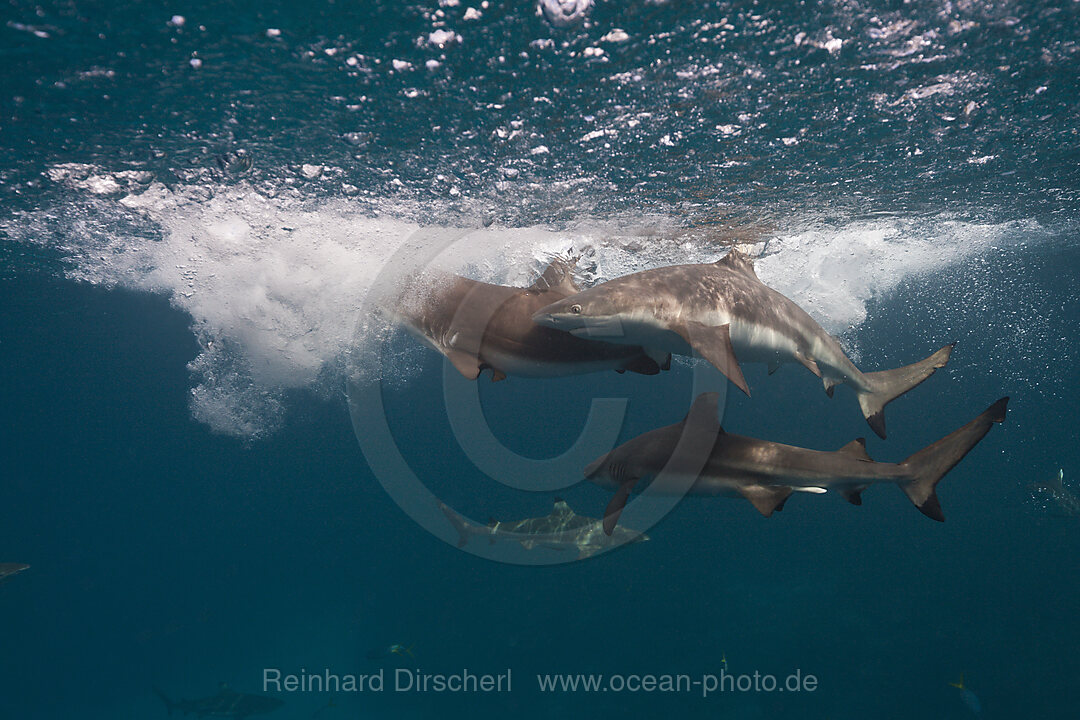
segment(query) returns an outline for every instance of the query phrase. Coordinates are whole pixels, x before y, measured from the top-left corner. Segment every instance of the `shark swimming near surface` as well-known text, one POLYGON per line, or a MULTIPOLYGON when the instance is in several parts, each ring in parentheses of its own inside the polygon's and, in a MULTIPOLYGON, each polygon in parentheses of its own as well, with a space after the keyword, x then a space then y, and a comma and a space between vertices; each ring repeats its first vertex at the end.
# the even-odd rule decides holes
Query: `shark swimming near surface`
POLYGON ((615 492, 604 514, 604 532, 613 531, 630 493, 652 485, 655 493, 673 492, 656 484, 664 479, 684 489, 668 462, 680 460, 674 450, 684 432, 691 431, 704 438, 714 438, 695 467, 700 468, 689 486, 688 494, 740 496, 748 499, 765 518, 782 507, 793 492, 824 493, 832 489, 853 504, 862 505, 861 492, 871 484, 886 482, 898 485, 921 512, 936 521, 945 520, 936 492, 936 484, 983 438, 993 424, 1004 422, 1008 398, 1001 398, 971 422, 899 463, 875 462, 869 457, 862 437, 835 451, 817 451, 726 433, 718 421, 718 394, 705 392, 697 398, 683 422, 646 432, 602 456, 585 469, 585 478, 615 492))
POLYGON ((560 258, 551 262, 541 276, 528 288, 499 286, 454 275, 439 276, 418 293, 411 287, 401 297, 393 313, 414 336, 446 357, 464 377, 475 380, 484 369, 491 369, 493 380, 501 380, 510 375, 530 377, 552 377, 608 370, 654 375, 670 366, 670 355, 663 352, 651 357, 639 347, 579 337, 537 325, 532 320, 533 314, 543 307, 580 291, 572 279, 573 260, 560 258))
POLYGON ((1059 474, 1051 480, 1033 483, 1033 489, 1042 495, 1046 495, 1061 515, 1069 517, 1080 517, 1080 498, 1064 486, 1063 469, 1059 469, 1059 474))
POLYGON ((4 580, 4 579, 28 569, 30 566, 26 564, 18 563, 0 563, 0 581, 4 580))
POLYGON ((739 362, 767 362, 770 374, 784 362, 798 362, 821 379, 830 398, 836 385, 844 383, 854 388, 864 416, 875 433, 885 438, 884 405, 919 384, 947 363, 953 346, 948 344, 923 361, 896 369, 862 373, 845 354, 839 343, 799 306, 758 279, 751 259, 734 248, 716 263, 655 268, 610 280, 539 309, 532 319, 542 326, 564 330, 578 336, 643 347, 652 358, 664 353, 690 355, 695 352, 713 365, 746 394, 750 394, 739 362))
POLYGON ((169 716, 176 710, 184 715, 194 714, 198 717, 231 718, 238 720, 252 716, 269 713, 282 707, 284 703, 279 699, 267 696, 238 693, 223 683, 217 695, 191 700, 172 700, 159 689, 155 687, 154 692, 165 703, 169 716))
POLYGON ((458 533, 457 547, 464 547, 471 536, 488 537, 490 544, 500 540, 520 543, 527 551, 539 546, 559 550, 577 551, 579 559, 587 558, 606 548, 631 542, 648 541, 648 535, 623 527, 616 528, 616 533, 605 533, 602 522, 598 519, 577 515, 564 500, 556 498, 550 515, 516 521, 492 521, 485 527, 470 522, 444 504, 440 504, 441 509, 458 533))

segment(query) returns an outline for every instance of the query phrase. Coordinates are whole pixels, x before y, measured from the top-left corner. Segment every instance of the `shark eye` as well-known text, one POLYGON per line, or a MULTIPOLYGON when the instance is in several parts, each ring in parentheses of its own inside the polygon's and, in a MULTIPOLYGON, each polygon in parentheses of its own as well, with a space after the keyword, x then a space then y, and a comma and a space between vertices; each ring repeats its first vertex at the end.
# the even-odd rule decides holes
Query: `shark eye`
POLYGON ((569 308, 571 313, 576 315, 581 313, 582 309, 581 305, 575 304, 569 308))

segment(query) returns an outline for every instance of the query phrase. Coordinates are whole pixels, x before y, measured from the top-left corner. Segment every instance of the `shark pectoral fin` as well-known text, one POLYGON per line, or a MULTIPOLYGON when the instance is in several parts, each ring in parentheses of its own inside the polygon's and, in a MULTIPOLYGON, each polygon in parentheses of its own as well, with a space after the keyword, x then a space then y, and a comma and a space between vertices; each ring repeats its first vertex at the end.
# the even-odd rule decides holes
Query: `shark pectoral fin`
POLYGON ((682 325, 671 328, 676 332, 702 357, 713 365, 749 397, 750 392, 731 344, 729 324, 713 327, 694 321, 689 321, 682 325))
POLYGON ((791 487, 784 486, 770 487, 755 485, 747 485, 739 488, 739 492, 754 505, 757 510, 765 517, 770 517, 773 512, 782 509, 785 502, 793 491, 791 487))
POLYGON ((444 355, 465 378, 471 380, 476 380, 480 373, 481 369, 480 359, 476 356, 457 349, 442 347, 441 350, 444 355))
POLYGON ((661 369, 660 365, 653 359, 646 354, 642 353, 634 358, 617 371, 621 373, 627 371, 645 375, 655 375, 660 373, 661 369))
POLYGON ((605 510, 603 520, 603 530, 606 535, 611 536, 628 499, 630 493, 637 481, 637 477, 621 484, 610 501, 605 510))
POLYGON ((846 454, 868 462, 873 462, 866 449, 866 439, 860 437, 850 442, 836 452, 846 454))
POLYGON ((815 360, 812 359, 798 351, 795 355, 796 360, 802 364, 814 374, 821 379, 822 374, 815 360))

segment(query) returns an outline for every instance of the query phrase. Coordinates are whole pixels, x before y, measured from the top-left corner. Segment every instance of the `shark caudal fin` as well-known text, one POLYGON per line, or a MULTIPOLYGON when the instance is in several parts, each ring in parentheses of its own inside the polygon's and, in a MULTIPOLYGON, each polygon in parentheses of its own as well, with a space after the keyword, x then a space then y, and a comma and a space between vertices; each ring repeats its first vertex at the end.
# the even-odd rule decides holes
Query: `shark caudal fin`
POLYGON ((158 688, 159 687, 154 686, 153 691, 165 704, 169 716, 171 716, 175 707, 175 702, 165 695, 163 691, 158 688))
POLYGON ((936 492, 936 485, 986 434, 994 423, 1003 423, 1009 398, 1005 397, 1000 399, 972 421, 950 434, 906 459, 901 465, 910 471, 912 478, 900 485, 909 498, 922 513, 937 521, 944 521, 944 517, 936 492))
POLYGON ((461 548, 465 546, 468 541, 469 535, 469 528, 466 520, 460 515, 443 503, 440 503, 439 507, 456 531, 458 535, 456 547, 461 548))
MULTIPOLYGON (((954 344, 949 344, 922 361, 891 370, 863 373, 868 388, 863 391, 857 391, 861 409, 868 423, 877 435, 883 439, 886 437, 884 410, 886 404, 915 387, 948 362, 954 344)), ((826 382, 826 392, 832 390, 826 382)))

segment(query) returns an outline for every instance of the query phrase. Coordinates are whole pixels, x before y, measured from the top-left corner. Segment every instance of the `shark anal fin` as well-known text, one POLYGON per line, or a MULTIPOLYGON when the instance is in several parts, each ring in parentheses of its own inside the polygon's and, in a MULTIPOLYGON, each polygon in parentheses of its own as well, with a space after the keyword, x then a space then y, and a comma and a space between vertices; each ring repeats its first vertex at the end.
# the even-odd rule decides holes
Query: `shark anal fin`
POLYGON ((628 499, 630 493, 637 481, 637 477, 621 484, 610 501, 605 510, 603 520, 603 530, 606 535, 611 536, 628 499))
POLYGON ((823 380, 824 388, 826 395, 830 398, 832 398, 834 394, 835 386, 841 383, 841 381, 826 377, 823 380))
POLYGON ((840 448, 837 452, 849 455, 868 462, 873 462, 866 449, 866 442, 865 438, 857 438, 840 448))
POLYGON ((690 346, 715 367, 748 396, 750 392, 734 352, 730 338, 730 324, 713 327, 694 321, 689 321, 684 324, 673 328, 690 346))
POLYGON ((502 371, 492 367, 492 382, 498 382, 506 379, 507 375, 502 371))
POLYGON ((759 512, 765 517, 770 517, 774 511, 781 510, 785 502, 793 491, 791 487, 783 486, 770 487, 758 485, 747 485, 739 488, 739 492, 750 501, 759 512))
POLYGON ((865 489, 866 485, 860 485, 858 486, 846 486, 837 489, 837 492, 846 500, 853 505, 862 506, 861 492, 865 489))

